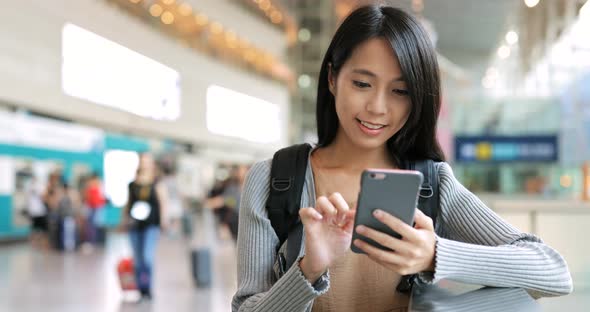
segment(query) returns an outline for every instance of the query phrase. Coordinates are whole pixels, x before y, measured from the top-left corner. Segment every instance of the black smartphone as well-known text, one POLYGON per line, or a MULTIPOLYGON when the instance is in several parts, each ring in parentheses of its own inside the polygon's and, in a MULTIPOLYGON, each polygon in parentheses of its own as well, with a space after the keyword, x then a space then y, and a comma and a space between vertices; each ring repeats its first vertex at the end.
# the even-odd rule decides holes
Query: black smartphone
POLYGON ((406 170, 368 169, 362 172, 361 181, 361 188, 358 199, 353 232, 351 248, 354 253, 365 253, 353 244, 355 239, 360 239, 378 248, 389 250, 372 240, 356 233, 356 226, 363 225, 376 230, 398 238, 402 238, 399 234, 395 232, 387 226, 376 219, 373 215, 373 210, 380 209, 398 218, 409 225, 413 226, 414 214, 418 203, 419 189, 423 179, 423 175, 420 171, 406 170))

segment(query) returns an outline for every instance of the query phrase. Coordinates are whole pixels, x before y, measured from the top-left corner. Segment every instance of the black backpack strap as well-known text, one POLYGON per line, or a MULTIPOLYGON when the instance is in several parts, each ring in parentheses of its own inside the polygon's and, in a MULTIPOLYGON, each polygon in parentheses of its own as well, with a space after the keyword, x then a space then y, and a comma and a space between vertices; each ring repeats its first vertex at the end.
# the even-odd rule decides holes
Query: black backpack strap
POLYGON ((298 256, 301 245, 303 231, 298 214, 301 203, 301 199, 311 145, 307 144, 301 144, 292 146, 279 150, 274 154, 271 168, 270 187, 270 191, 266 206, 271 224, 276 234, 279 239, 279 243, 276 248, 277 252, 288 238, 287 255, 287 260, 282 254, 278 254, 281 270, 286 270, 291 266, 298 256))
MULTIPOLYGON (((423 175, 423 181, 420 190, 418 203, 418 207, 422 212, 433 220, 433 224, 435 227, 439 208, 439 201, 438 172, 434 161, 429 159, 426 160, 414 161, 409 161, 407 164, 406 169, 420 171, 423 175)), ((397 287, 397 291, 404 292, 410 292, 416 277, 416 273, 411 275, 406 275, 402 277, 397 287)))
POLYGON ((420 190, 419 202, 418 205, 419 209, 433 220, 433 224, 436 224, 436 220, 438 215, 439 206, 438 185, 438 173, 434 160, 423 160, 421 161, 412 162, 414 169, 421 172, 424 178, 420 190))

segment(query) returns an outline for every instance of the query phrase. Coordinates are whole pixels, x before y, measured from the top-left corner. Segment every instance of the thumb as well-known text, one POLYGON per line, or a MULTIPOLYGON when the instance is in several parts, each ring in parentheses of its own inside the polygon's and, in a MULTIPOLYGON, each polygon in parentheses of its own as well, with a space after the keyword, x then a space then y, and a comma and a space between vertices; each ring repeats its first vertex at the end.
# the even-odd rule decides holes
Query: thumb
POLYGON ((433 223, 432 219, 423 213, 420 209, 416 209, 415 216, 415 227, 418 229, 425 229, 429 230, 434 231, 433 223))

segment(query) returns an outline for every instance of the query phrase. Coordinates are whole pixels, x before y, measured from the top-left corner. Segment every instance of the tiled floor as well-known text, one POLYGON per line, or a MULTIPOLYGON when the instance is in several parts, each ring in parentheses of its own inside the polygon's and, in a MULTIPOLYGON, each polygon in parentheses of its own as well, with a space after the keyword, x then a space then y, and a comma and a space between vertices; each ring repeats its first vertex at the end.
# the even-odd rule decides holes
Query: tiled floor
POLYGON ((110 234, 106 248, 84 256, 81 252, 71 253, 43 252, 33 249, 27 243, 20 244, 0 246, 0 311, 44 311, 73 311, 104 312, 127 311, 229 311, 231 299, 236 287, 234 244, 231 240, 220 240, 213 251, 214 280, 211 289, 199 289, 194 286, 189 263, 189 244, 181 239, 174 240, 163 236, 160 240, 157 253, 154 292, 154 299, 150 302, 126 303, 119 287, 116 271, 116 263, 119 258, 130 253, 125 234, 110 234))

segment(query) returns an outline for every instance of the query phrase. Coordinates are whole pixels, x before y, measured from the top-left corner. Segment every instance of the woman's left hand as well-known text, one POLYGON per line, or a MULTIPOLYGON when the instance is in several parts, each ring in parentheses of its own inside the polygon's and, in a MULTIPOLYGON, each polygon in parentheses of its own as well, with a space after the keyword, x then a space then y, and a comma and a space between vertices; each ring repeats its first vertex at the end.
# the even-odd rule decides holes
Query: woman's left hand
POLYGON ((381 210, 376 210, 373 214, 375 218, 402 236, 400 240, 389 235, 361 225, 355 229, 358 233, 392 250, 388 251, 377 248, 359 239, 354 240, 354 244, 365 252, 371 259, 385 267, 399 274, 404 275, 414 274, 425 271, 434 271, 434 267, 436 236, 434 230, 432 219, 427 216, 418 209, 416 209, 415 218, 415 227, 412 227, 399 219, 381 210))

